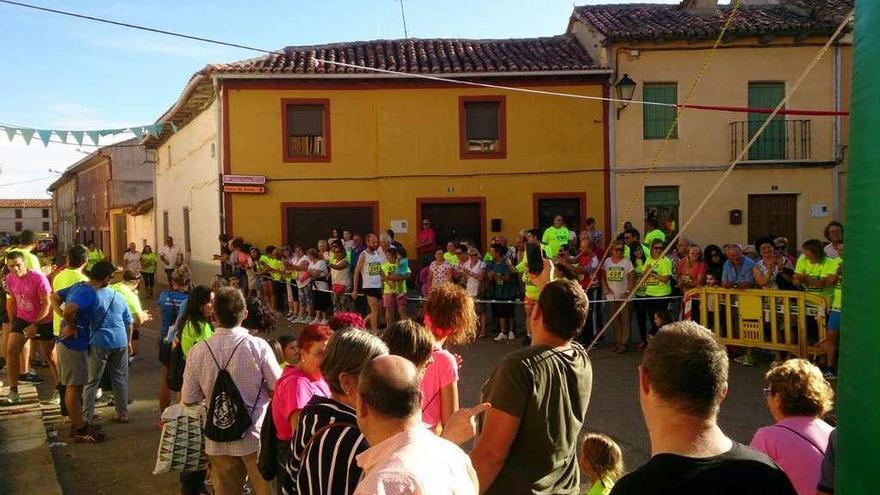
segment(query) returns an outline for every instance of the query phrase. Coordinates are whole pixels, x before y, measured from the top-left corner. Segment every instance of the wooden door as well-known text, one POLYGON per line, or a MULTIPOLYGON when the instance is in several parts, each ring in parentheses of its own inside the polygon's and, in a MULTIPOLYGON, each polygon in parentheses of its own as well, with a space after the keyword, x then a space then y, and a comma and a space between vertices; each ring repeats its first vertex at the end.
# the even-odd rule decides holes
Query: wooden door
POLYGON ((748 243, 754 243, 756 239, 769 236, 783 236, 788 238, 790 247, 798 246, 797 231, 797 194, 767 194, 765 195, 749 195, 748 208, 748 243))
POLYGON ((438 246, 445 247, 446 242, 467 240, 476 244, 478 249, 484 250, 482 235, 484 230, 483 225, 482 203, 477 201, 471 202, 450 202, 446 203, 432 202, 420 202, 420 209, 421 219, 430 219, 433 228, 437 235, 438 246))
POLYGON ((369 206, 343 206, 305 206, 291 206, 287 208, 287 238, 283 241, 292 246, 298 245, 302 246, 304 250, 316 246, 319 239, 329 239, 332 229, 336 228, 340 233, 344 230, 348 230, 355 234, 360 234, 364 236, 369 233, 375 233, 374 208, 369 206))

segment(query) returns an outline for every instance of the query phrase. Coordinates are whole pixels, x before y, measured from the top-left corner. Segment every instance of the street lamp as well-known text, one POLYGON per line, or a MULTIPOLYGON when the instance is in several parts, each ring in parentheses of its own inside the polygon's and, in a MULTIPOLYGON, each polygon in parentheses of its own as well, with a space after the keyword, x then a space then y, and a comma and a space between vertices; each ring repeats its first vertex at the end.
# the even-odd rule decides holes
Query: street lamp
POLYGON ((617 116, 619 120, 620 111, 627 106, 633 98, 637 83, 630 78, 628 74, 624 74, 614 85, 618 101, 617 116))

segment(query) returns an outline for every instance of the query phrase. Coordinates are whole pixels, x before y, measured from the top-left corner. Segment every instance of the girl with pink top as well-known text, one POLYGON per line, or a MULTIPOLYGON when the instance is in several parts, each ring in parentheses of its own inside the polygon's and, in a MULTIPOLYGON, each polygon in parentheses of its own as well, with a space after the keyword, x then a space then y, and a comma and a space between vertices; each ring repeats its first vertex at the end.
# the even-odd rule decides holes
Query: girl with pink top
POLYGON ((759 429, 752 440, 750 446, 770 456, 788 476, 799 495, 814 495, 817 490, 823 460, 833 428, 821 418, 831 410, 833 405, 833 390, 818 367, 803 359, 790 359, 768 371, 765 377, 768 385, 764 390, 767 406, 776 423, 759 429))
POLYGON ((443 425, 459 407, 458 378, 458 364, 455 356, 443 348, 445 344, 460 345, 466 344, 474 340, 477 326, 476 315, 473 300, 463 288, 453 284, 441 284, 432 288, 423 307, 425 325, 431 332, 435 339, 432 357, 433 361, 428 366, 421 382, 422 402, 422 420, 430 429, 438 434, 442 432, 443 425))

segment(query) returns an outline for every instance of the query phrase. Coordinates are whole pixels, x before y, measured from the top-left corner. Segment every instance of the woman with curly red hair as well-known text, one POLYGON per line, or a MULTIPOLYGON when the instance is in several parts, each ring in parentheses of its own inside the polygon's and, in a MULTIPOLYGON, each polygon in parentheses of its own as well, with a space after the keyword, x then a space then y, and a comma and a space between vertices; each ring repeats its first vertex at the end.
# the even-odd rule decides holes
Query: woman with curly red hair
POLYGON ((431 429, 439 434, 442 430, 442 426, 459 407, 458 380, 458 366, 455 355, 443 348, 444 344, 461 345, 469 343, 475 338, 477 323, 473 299, 463 288, 452 284, 442 284, 432 288, 423 307, 425 325, 433 334, 435 341, 432 355, 433 361, 428 366, 421 382, 422 402, 422 420, 431 429))

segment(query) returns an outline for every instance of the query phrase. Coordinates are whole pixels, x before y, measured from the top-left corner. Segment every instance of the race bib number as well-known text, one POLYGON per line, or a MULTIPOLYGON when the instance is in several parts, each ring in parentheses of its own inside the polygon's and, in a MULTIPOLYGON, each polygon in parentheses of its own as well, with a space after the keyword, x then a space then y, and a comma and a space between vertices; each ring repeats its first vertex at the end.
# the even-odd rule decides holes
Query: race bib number
POLYGON ((658 285, 661 283, 660 282, 656 274, 657 273, 652 272, 648 277, 646 281, 646 285, 650 285, 653 286, 658 285))
POLYGON ((608 281, 617 282, 624 281, 625 271, 623 267, 609 267, 606 273, 608 274, 606 276, 608 281))
POLYGON ((376 276, 380 275, 381 271, 381 264, 377 262, 369 262, 368 265, 368 275, 372 276, 376 276))

